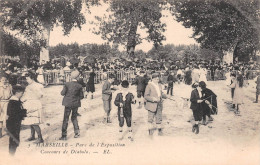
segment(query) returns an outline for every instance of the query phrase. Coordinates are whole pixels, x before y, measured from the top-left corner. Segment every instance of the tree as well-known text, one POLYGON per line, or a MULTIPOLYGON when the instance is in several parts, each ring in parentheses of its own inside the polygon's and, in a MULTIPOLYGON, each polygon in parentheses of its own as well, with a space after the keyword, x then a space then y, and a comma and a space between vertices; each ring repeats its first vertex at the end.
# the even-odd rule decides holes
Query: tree
MULTIPOLYGON (((26 36, 29 41, 36 40, 41 47, 40 61, 45 60, 49 60, 49 50, 48 52, 50 32, 55 25, 61 25, 63 28, 64 35, 68 35, 73 27, 81 28, 81 25, 85 23, 85 18, 81 12, 82 8, 82 0, 32 0, 34 1, 26 0, 1 0, 1 12, 4 13, 1 17, 1 22, 3 22, 3 26, 8 28, 11 30, 16 30, 20 33, 26 36)), ((94 0, 84 0, 87 7, 98 3, 98 1, 94 0)))
POLYGON ((15 56, 19 56, 23 65, 27 65, 28 63, 28 61, 35 59, 35 56, 39 55, 40 48, 37 44, 33 44, 33 43, 29 45, 29 44, 15 37, 11 34, 3 31, 3 34, 1 40, 2 41, 1 44, 3 47, 2 54, 5 55, 14 57, 15 56))
POLYGON ((182 22, 185 27, 188 28, 193 27, 194 32, 192 37, 201 44, 202 48, 212 49, 218 52, 222 52, 229 51, 237 52, 237 50, 233 50, 239 48, 248 52, 254 52, 254 50, 258 50, 260 48, 259 41, 259 31, 260 27, 259 20, 259 9, 260 5, 258 0, 247 0, 249 1, 239 0, 235 1, 229 0, 205 0, 203 1, 175 0, 170 2, 173 6, 171 12, 176 18, 177 22, 182 22))
POLYGON ((160 19, 162 16, 161 12, 163 9, 166 3, 165 1, 143 0, 142 1, 138 0, 112 0, 110 1, 104 1, 109 4, 108 13, 112 13, 109 16, 101 18, 102 17, 95 17, 98 21, 99 29, 92 31, 96 34, 101 34, 102 38, 110 42, 126 46, 128 54, 132 56, 134 55, 135 46, 141 43, 142 40, 137 32, 138 26, 142 29, 147 29, 148 37, 144 38, 147 40, 154 43, 154 46, 157 47, 162 44, 161 41, 165 40, 165 36, 161 33, 165 31, 165 24, 161 23, 160 19))

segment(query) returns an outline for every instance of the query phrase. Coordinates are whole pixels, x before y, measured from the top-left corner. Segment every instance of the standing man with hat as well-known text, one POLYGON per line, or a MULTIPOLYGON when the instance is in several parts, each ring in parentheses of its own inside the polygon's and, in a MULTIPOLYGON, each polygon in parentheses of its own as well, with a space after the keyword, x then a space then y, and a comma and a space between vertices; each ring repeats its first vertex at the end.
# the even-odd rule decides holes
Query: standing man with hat
POLYGON ((104 118, 104 122, 111 123, 110 117, 111 105, 112 96, 111 85, 114 81, 115 80, 115 76, 112 74, 110 74, 108 80, 103 84, 102 91, 102 95, 103 105, 105 113, 104 118))
POLYGON ((153 125, 154 119, 155 117, 157 127, 158 129, 158 135, 163 135, 162 130, 162 116, 163 102, 163 98, 167 98, 167 96, 162 92, 162 88, 160 84, 159 83, 159 73, 153 73, 152 76, 152 81, 148 83, 147 88, 146 86, 144 97, 146 101, 145 107, 148 112, 149 135, 153 135, 153 125))
POLYGON ((85 98, 84 97, 83 90, 82 86, 78 81, 80 74, 78 70, 74 70, 76 71, 71 72, 71 77, 72 81, 70 82, 65 83, 65 84, 62 91, 61 90, 61 95, 64 96, 62 104, 63 105, 65 106, 63 123, 62 128, 62 138, 61 136, 60 140, 66 140, 67 138, 67 130, 70 113, 72 112, 71 120, 73 124, 74 128, 74 132, 75 134, 74 138, 78 138, 80 135, 80 133, 77 118, 77 112, 79 107, 81 107, 81 99, 85 98))

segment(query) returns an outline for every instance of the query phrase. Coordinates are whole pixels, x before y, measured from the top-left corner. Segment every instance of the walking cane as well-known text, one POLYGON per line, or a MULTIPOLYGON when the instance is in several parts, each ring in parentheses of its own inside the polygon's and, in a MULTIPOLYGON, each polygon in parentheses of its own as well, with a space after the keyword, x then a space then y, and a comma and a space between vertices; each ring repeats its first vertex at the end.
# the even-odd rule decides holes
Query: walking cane
POLYGON ((7 132, 10 137, 14 140, 17 145, 19 145, 19 141, 14 137, 12 133, 8 131, 9 130, 5 128, 4 130, 7 132))

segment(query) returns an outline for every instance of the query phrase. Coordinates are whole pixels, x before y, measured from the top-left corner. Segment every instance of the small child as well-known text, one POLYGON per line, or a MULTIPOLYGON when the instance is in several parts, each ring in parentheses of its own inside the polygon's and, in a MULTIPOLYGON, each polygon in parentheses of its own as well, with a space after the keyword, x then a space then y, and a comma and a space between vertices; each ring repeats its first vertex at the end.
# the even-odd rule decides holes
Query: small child
POLYGON ((132 137, 132 130, 131 126, 132 116, 132 111, 131 104, 135 103, 133 94, 130 92, 129 91, 129 82, 126 80, 125 80, 121 82, 122 89, 117 95, 115 99, 114 103, 118 108, 118 112, 119 128, 120 126, 119 132, 123 132, 124 120, 125 118, 129 133, 128 139, 129 138, 130 140, 132 137))
POLYGON ((9 141, 9 153, 12 155, 14 155, 18 146, 19 146, 20 138, 20 132, 21 122, 26 116, 26 110, 22 108, 22 103, 20 100, 21 96, 22 97, 25 90, 25 88, 21 86, 13 86, 13 95, 10 99, 7 108, 7 113, 8 117, 7 122, 7 128, 9 136, 10 136, 9 141))

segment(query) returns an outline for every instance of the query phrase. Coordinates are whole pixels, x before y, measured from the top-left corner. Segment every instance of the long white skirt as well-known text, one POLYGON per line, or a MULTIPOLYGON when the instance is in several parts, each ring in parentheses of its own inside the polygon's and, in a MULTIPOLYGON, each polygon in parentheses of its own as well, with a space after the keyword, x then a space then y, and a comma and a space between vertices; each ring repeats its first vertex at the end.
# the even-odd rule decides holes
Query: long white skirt
POLYGON ((43 75, 38 75, 37 77, 37 81, 42 84, 45 84, 44 77, 43 75))

